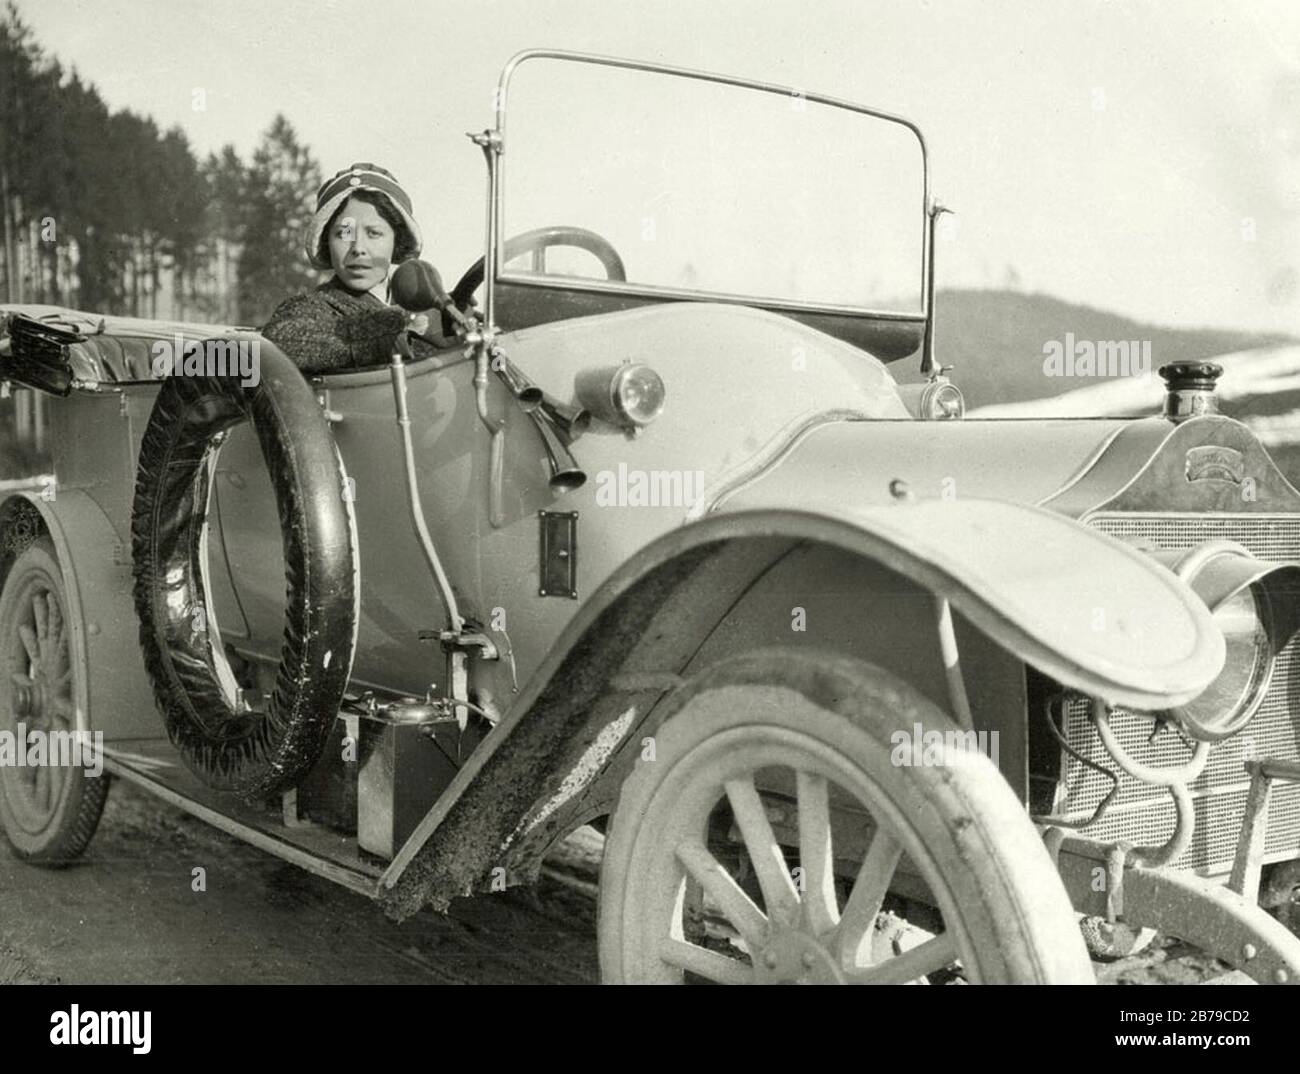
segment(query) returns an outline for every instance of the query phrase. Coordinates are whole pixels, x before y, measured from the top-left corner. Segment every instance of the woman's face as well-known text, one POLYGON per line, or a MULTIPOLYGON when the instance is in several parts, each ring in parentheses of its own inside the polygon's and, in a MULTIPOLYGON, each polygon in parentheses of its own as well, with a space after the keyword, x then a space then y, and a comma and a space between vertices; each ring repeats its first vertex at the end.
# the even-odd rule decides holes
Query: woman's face
POLYGON ((354 197, 348 199, 332 226, 328 238, 331 264, 339 280, 352 291, 366 292, 386 280, 394 251, 395 236, 392 228, 382 217, 375 206, 354 197))

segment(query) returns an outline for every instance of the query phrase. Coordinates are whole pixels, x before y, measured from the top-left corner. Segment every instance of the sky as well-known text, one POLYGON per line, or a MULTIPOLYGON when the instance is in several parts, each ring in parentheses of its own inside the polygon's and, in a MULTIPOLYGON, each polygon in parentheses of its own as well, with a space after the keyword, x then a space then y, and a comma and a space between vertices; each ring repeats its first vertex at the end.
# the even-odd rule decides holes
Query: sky
POLYGON ((932 192, 957 213, 943 231, 937 257, 939 287, 1020 287, 1170 325, 1235 327, 1300 334, 1300 4, 1294 0, 1143 2, 1136 0, 856 0, 640 0, 409 0, 361 5, 325 0, 18 0, 18 8, 45 48, 96 84, 110 106, 149 114, 163 127, 180 125, 200 155, 232 143, 246 160, 277 111, 287 116, 329 174, 356 160, 375 160, 395 173, 412 196, 430 257, 451 281, 483 250, 484 171, 481 153, 464 136, 493 121, 493 94, 501 65, 520 48, 557 47, 644 59, 776 82, 898 112, 920 123, 929 145, 932 192))

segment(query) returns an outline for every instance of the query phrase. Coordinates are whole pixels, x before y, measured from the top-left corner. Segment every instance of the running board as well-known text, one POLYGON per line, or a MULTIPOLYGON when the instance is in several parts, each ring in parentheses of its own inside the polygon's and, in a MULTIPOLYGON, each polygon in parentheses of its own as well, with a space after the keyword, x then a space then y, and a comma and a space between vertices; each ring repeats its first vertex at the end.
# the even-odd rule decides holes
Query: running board
POLYGON ((377 898, 384 862, 359 852, 357 839, 308 822, 286 828, 280 816, 244 805, 236 797, 209 789, 181 763, 173 746, 166 738, 118 740, 103 747, 105 769, 215 827, 274 856, 370 898, 377 898))

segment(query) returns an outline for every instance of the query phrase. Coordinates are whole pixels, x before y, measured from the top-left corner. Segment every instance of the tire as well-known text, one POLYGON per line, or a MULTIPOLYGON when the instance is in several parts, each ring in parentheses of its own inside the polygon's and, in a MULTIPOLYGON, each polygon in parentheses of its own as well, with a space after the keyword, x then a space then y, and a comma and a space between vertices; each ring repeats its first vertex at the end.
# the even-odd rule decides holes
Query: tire
MULTIPOLYGON (((0 731, 16 737, 36 731, 77 731, 76 704, 81 670, 75 666, 63 577, 50 539, 41 536, 19 554, 8 573, 0 599, 0 731)), ((9 844, 19 859, 46 866, 66 865, 83 853, 97 827, 108 792, 109 776, 101 770, 93 776, 80 764, 26 768, 0 764, 0 821, 9 844)))
POLYGON ((341 458, 314 392, 295 365, 272 345, 260 345, 260 381, 247 388, 235 377, 174 375, 164 380, 153 407, 140 450, 132 520, 134 595, 144 659, 169 736, 186 765, 210 786, 256 801, 294 786, 320 758, 349 679, 356 640, 359 589, 355 526, 341 458), (274 485, 285 557, 287 592, 286 624, 275 688, 261 712, 242 704, 221 645, 205 576, 209 485, 217 450, 225 431, 243 420, 252 422, 274 485))
POLYGON ((602 978, 612 983, 682 982, 687 974, 728 983, 800 981, 881 983, 948 978, 959 972, 973 983, 1092 982, 1093 973, 1066 892, 1027 814, 992 762, 979 752, 949 749, 939 765, 895 765, 893 734, 900 731, 910 742, 914 724, 945 733, 957 729, 937 707, 904 683, 872 665, 840 656, 809 657, 769 649, 730 660, 704 672, 679 690, 654 738, 653 760, 641 759, 623 784, 606 843, 599 893, 598 941, 602 978), (927 887, 944 925, 939 935, 906 928, 891 914, 880 915, 888 887, 898 881, 900 854, 927 887), (710 841, 711 819, 728 806, 761 890, 759 900, 747 894, 710 841), (768 819, 774 799, 757 793, 782 778, 794 789, 795 816, 779 840, 768 819), (698 935, 694 910, 710 905, 737 937, 710 947, 698 935), (858 880, 841 900, 834 876, 845 871, 839 857, 859 848, 846 872, 858 880), (798 846, 801 887, 796 886, 780 843, 798 846), (882 947, 882 936, 903 938, 908 946, 882 947), (847 819, 831 829, 828 804, 847 819))

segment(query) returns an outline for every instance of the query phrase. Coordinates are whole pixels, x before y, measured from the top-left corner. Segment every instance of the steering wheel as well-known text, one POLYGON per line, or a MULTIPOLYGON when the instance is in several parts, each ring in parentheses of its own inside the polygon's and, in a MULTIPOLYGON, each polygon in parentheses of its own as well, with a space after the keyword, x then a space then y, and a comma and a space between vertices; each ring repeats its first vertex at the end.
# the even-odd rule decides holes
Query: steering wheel
MULTIPOLYGON (((552 226, 531 230, 515 236, 504 243, 503 264, 529 252, 533 255, 533 272, 545 273, 545 250, 551 247, 575 247, 588 251, 600 261, 608 280, 625 282, 627 278, 623 261, 610 242, 595 232, 575 226, 552 226)), ((465 273, 449 293, 458 308, 465 309, 470 302, 473 294, 484 281, 485 259, 480 257, 465 273)))

